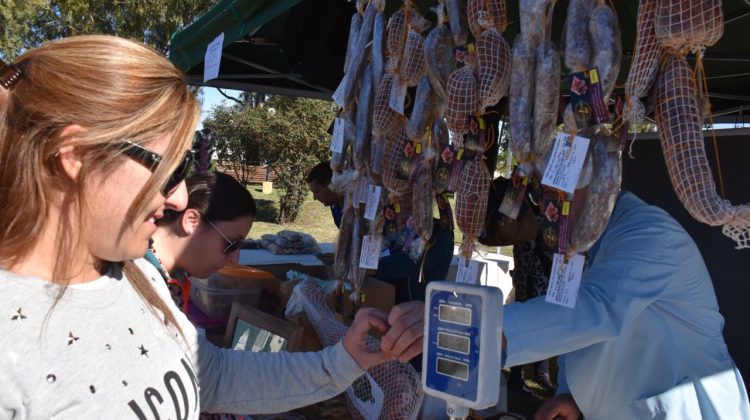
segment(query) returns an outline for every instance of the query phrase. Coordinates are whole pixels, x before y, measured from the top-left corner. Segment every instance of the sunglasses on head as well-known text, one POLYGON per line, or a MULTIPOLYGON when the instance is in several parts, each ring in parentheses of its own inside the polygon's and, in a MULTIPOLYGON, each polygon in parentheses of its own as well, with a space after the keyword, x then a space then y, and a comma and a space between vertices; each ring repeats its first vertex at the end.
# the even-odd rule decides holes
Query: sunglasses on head
POLYGON ((226 255, 230 255, 241 248, 245 242, 242 240, 232 241, 209 219, 205 218, 206 221, 212 226, 215 231, 219 233, 222 237, 229 245, 222 251, 226 255))
MULTIPOLYGON (((121 150, 122 153, 147 168, 153 173, 164 158, 159 154, 130 141, 125 141, 121 150)), ((161 194, 166 197, 172 194, 186 177, 193 163, 193 152, 187 150, 182 160, 169 177, 161 189, 161 194)))

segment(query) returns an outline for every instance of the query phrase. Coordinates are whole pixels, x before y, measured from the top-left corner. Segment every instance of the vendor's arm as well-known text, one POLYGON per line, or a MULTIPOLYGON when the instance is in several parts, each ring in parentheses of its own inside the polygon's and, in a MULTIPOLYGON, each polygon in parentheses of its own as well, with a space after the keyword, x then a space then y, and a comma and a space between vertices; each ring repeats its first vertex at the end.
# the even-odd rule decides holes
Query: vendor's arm
POLYGON ((577 302, 574 309, 548 303, 541 297, 522 303, 517 303, 507 306, 504 313, 504 337, 507 341, 505 366, 520 365, 573 351, 616 337, 623 328, 652 302, 665 292, 682 258, 694 255, 693 243, 676 223, 661 212, 645 206, 632 206, 619 200, 618 205, 625 207, 615 211, 609 225, 602 238, 592 264, 583 274, 577 302))

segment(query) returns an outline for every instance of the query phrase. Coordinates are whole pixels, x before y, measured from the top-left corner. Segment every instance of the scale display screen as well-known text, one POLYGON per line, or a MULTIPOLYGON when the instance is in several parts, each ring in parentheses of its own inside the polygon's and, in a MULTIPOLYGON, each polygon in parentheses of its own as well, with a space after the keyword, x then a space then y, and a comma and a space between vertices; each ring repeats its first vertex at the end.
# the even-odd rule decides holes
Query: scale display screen
POLYGON ((442 304, 439 307, 439 313, 438 317, 440 321, 448 322, 466 326, 471 326, 471 309, 468 308, 442 304))
POLYGON ((438 340, 437 344, 440 349, 448 350, 465 354, 469 354, 469 349, 470 343, 469 338, 452 334, 442 332, 438 332, 438 340))
POLYGON ((437 372, 441 374, 465 381, 468 380, 469 372, 469 366, 466 364, 438 357, 437 360, 437 372))

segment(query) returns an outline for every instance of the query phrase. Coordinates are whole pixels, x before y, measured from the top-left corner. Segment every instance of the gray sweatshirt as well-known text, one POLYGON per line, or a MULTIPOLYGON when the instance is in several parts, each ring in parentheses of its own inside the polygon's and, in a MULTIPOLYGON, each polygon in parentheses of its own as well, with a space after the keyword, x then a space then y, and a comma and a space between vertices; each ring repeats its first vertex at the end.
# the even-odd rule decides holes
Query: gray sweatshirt
POLYGON ((115 268, 86 288, 69 288, 53 308, 54 301, 59 289, 51 283, 39 278, 18 276, 0 269, 0 419, 72 419, 95 418, 126 419, 197 419, 200 411, 246 414, 276 413, 303 406, 337 395, 364 373, 340 343, 316 353, 254 353, 220 349, 210 343, 173 304, 166 286, 155 268, 145 260, 137 260, 137 264, 152 281, 162 298, 171 308, 187 340, 183 340, 174 328, 167 329, 151 311, 125 278, 120 269, 115 268))

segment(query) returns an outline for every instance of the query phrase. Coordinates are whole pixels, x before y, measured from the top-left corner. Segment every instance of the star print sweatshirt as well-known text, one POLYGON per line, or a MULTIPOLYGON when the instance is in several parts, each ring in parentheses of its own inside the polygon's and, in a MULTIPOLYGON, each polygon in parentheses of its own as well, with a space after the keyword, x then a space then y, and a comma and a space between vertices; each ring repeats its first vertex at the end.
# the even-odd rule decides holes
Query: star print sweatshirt
POLYGON ((173 328, 167 329, 149 309, 117 267, 93 283, 97 287, 69 288, 55 306, 58 287, 40 278, 18 276, 0 269, 0 419, 78 419, 95 418, 128 419, 197 419, 201 411, 246 414, 276 413, 311 404, 337 395, 364 373, 340 343, 315 353, 251 353, 218 348, 207 341, 174 305, 158 272, 144 259, 135 262, 153 282, 161 297, 172 309, 187 340, 183 340, 173 328))

